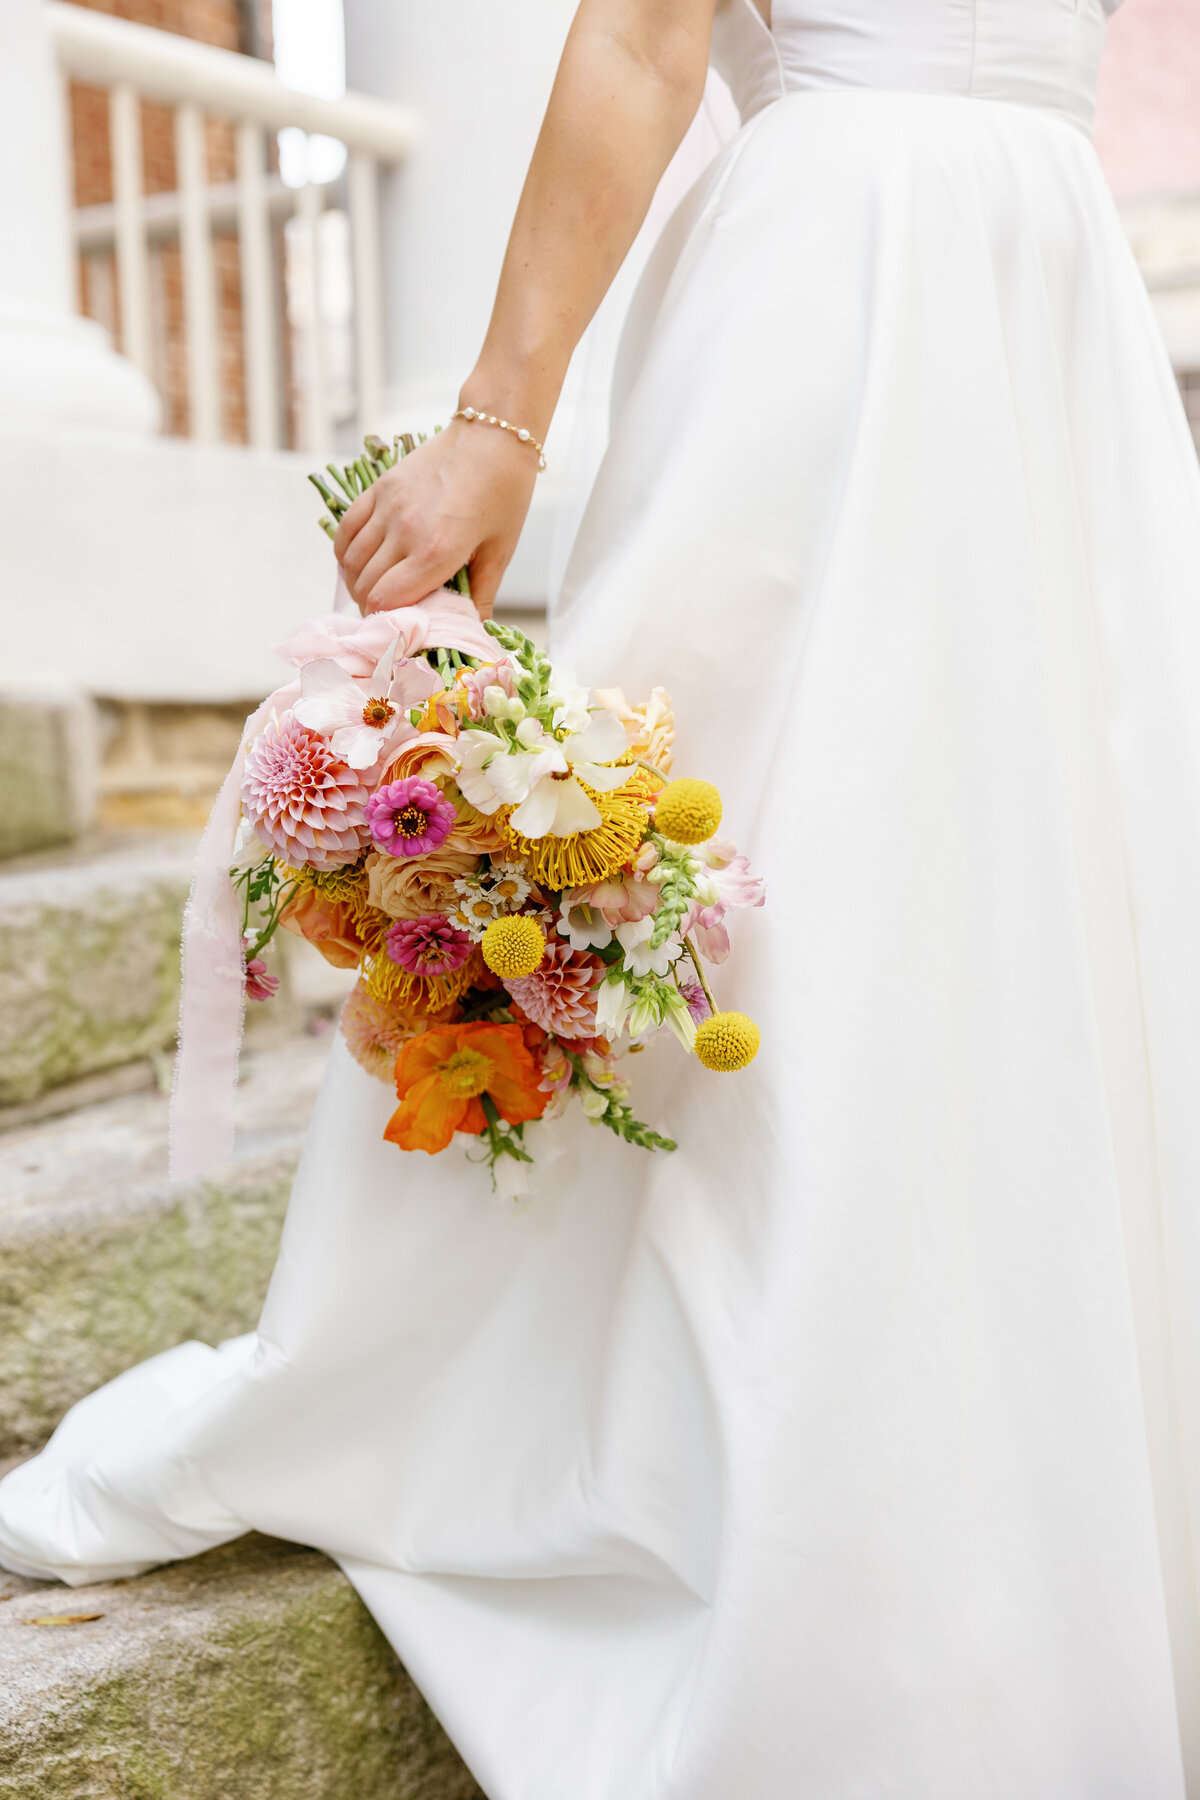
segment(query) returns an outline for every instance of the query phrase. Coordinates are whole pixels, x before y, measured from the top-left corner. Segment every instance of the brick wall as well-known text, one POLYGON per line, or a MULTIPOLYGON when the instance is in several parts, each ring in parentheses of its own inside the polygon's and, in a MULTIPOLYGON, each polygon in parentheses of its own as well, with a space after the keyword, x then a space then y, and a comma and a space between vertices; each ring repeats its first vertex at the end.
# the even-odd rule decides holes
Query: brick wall
MULTIPOLYGON (((75 0, 92 9, 227 49, 271 58, 271 0, 75 0)), ((180 258, 177 242, 151 247, 151 301, 158 383, 164 398, 165 429, 174 435, 188 433, 188 400, 180 258)), ((239 257, 236 234, 217 233, 213 242, 221 384, 221 436, 230 442, 246 441, 246 426, 239 257)), ((107 91, 72 82, 69 94, 74 158, 75 205, 79 207, 109 203, 112 197, 107 91)), ((174 112, 144 101, 141 111, 145 192, 151 194, 175 189, 174 112)), ((108 328, 118 346, 121 341, 120 304, 112 253, 80 258, 80 308, 108 328)), ((214 183, 233 179, 236 163, 234 128, 223 121, 207 121, 207 177, 214 183)))

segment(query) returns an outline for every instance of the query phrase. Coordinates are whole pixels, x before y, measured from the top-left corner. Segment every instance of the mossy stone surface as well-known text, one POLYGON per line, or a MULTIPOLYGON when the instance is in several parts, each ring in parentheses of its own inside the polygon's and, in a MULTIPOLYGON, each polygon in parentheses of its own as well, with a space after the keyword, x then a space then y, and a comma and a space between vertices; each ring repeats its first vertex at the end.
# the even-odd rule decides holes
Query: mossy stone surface
POLYGON ((0 790, 5 798, 0 813, 0 860, 71 841, 86 827, 94 810, 95 719, 91 701, 80 692, 45 692, 6 685, 0 689, 0 790))
POLYGON ((294 1151, 258 1160, 220 1180, 158 1191, 159 1205, 144 1204, 120 1213, 85 1209, 50 1233, 21 1235, 4 1241, 0 1253, 0 1457, 40 1445, 71 1404, 134 1364, 192 1337, 212 1343, 254 1328, 275 1258, 295 1161, 294 1151))
POLYGON ((176 1185, 167 1180, 168 1107, 165 1096, 153 1091, 127 1096, 0 1136, 0 1459, 40 1445, 73 1402, 139 1361, 192 1337, 213 1344, 254 1327, 265 1295, 305 1124, 324 1068, 329 1041, 306 1038, 277 1048, 245 1051, 237 1105, 238 1139, 236 1156, 204 1180, 176 1185))
POLYGON ((318 1553, 268 1539, 253 1537, 136 1580, 74 1590, 9 1581, 14 1596, 0 1608, 0 1796, 18 1800, 486 1800, 346 1578, 318 1553), (62 1614, 103 1614, 84 1625, 49 1627, 29 1624, 33 1617, 62 1614))
POLYGON ((190 881, 191 857, 178 852, 151 857, 133 855, 25 873, 5 873, 0 882, 0 1105, 27 1101, 54 1085, 162 1051, 173 1042, 178 1018, 181 921, 190 881))

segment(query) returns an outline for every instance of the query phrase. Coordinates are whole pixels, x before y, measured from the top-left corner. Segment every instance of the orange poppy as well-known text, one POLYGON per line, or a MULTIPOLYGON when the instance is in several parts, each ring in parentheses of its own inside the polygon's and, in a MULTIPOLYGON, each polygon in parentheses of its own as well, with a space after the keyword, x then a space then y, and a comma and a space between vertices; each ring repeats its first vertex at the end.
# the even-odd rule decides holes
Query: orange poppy
POLYGON ((482 1096, 490 1098, 501 1118, 513 1125, 540 1117, 551 1096, 539 1089, 540 1072, 517 1024, 476 1023, 439 1025, 410 1040, 402 1048, 396 1062, 396 1090, 401 1103, 384 1131, 384 1138, 407 1150, 423 1150, 433 1155, 448 1146, 457 1131, 480 1136, 488 1127, 482 1096))
POLYGON ((279 923, 285 930, 308 939, 329 963, 341 968, 355 968, 358 964, 365 944, 358 929, 354 909, 345 902, 334 900, 313 887, 305 887, 291 897, 281 911, 279 923))

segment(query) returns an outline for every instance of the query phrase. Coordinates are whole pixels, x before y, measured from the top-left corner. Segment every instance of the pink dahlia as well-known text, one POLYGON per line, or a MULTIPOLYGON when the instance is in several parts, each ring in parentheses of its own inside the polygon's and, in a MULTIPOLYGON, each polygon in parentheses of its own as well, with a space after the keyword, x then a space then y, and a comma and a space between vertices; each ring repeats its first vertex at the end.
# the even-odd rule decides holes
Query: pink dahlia
POLYGON ((413 919, 400 919, 388 931, 386 939, 387 952, 391 960, 414 975, 432 977, 449 974, 461 967, 471 953, 472 941, 468 934, 454 926, 441 914, 426 914, 413 919))
POLYGON ((291 865, 330 870, 355 861, 367 836, 364 810, 370 794, 359 773, 336 756, 325 739, 300 724, 290 712, 266 727, 247 752, 242 787, 243 806, 257 836, 291 865))
POLYGON ((599 958, 561 943, 549 943, 542 962, 535 974, 506 981, 504 986, 526 1015, 548 1032, 563 1038, 593 1038, 596 1034, 596 985, 604 966, 599 958))
POLYGON ((396 857, 425 855, 443 843, 453 829, 457 818, 454 807, 433 783, 417 777, 408 777, 382 786, 366 803, 366 817, 372 839, 381 850, 396 857))
POLYGON ((340 1021, 342 1033, 352 1056, 368 1073, 390 1085, 393 1079, 395 1062, 404 1044, 421 1027, 399 1010, 375 999, 360 981, 343 1004, 340 1021))

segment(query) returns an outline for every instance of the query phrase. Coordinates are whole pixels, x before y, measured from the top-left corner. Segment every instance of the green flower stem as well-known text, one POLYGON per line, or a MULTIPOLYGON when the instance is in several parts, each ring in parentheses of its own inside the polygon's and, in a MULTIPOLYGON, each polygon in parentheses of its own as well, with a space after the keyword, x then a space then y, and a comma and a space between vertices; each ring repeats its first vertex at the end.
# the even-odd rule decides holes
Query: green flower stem
POLYGON ((695 970, 699 984, 709 1005, 711 1013, 715 1016, 718 1011, 716 1003, 703 972, 701 960, 690 936, 684 936, 683 941, 684 948, 689 956, 695 970))
POLYGON ((664 771, 643 757, 639 756, 635 760, 635 766, 641 767, 654 775, 665 783, 669 778, 664 771))

